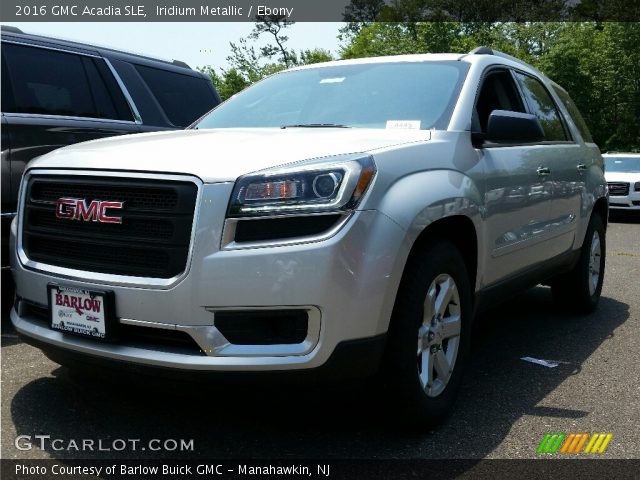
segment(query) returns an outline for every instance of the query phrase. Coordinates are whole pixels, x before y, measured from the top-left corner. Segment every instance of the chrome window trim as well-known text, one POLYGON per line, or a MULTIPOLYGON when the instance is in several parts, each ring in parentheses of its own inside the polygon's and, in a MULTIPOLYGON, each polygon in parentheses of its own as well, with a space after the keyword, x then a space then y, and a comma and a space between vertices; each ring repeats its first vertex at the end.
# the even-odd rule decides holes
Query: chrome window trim
MULTIPOLYGON (((121 78, 109 60, 101 55, 80 51, 76 51, 57 47, 47 46, 31 43, 3 39, 2 42, 12 44, 55 51, 83 56, 103 60, 113 75, 128 105, 134 120, 104 119, 97 118, 96 120, 117 122, 124 123, 129 123, 142 124, 142 120, 136 105, 121 78)), ((15 115, 28 115, 40 117, 46 117, 72 119, 93 119, 96 117, 84 117, 64 116, 45 114, 29 114, 11 113, 15 115)))
POLYGON ((102 57, 107 65, 119 86, 123 94, 132 114, 134 119, 134 123, 138 124, 142 124, 142 119, 133 99, 121 78, 111 63, 107 58, 102 57))
POLYGON ((87 121, 107 123, 121 124, 134 125, 138 123, 132 120, 123 120, 103 118, 70 116, 50 114, 27 113, 15 112, 3 112, 3 115, 9 118, 40 118, 56 120, 64 120, 81 121, 85 122, 87 121))
POLYGON ((221 245, 221 250, 238 250, 273 247, 312 243, 326 240, 336 235, 344 226, 349 220, 355 211, 338 212, 340 211, 331 211, 329 212, 321 212, 302 214, 248 217, 230 218, 225 219, 222 236, 221 245), (338 220, 334 226, 327 230, 317 235, 294 237, 286 239, 248 242, 234 242, 235 234, 238 223, 246 221, 274 219, 334 215, 339 214, 343 217, 338 220))
POLYGON ((16 248, 18 257, 23 267, 30 270, 50 274, 62 279, 114 286, 133 287, 147 289, 170 289, 184 279, 189 273, 191 266, 197 226, 200 212, 200 203, 204 184, 198 177, 186 175, 139 173, 119 171, 47 169, 33 169, 25 172, 21 185, 18 203, 19 207, 17 243, 16 248), (23 249, 23 233, 22 224, 26 199, 26 185, 31 177, 41 175, 82 176, 123 177, 130 179, 150 179, 176 181, 190 181, 195 184, 198 190, 196 197, 189 248, 184 271, 177 275, 168 279, 100 273, 52 265, 31 260, 23 249))
POLYGON ((91 53, 83 51, 78 51, 66 48, 39 44, 7 39, 2 39, 2 43, 6 43, 20 45, 35 48, 39 48, 67 53, 73 54, 80 55, 93 58, 103 58, 97 53, 91 53))

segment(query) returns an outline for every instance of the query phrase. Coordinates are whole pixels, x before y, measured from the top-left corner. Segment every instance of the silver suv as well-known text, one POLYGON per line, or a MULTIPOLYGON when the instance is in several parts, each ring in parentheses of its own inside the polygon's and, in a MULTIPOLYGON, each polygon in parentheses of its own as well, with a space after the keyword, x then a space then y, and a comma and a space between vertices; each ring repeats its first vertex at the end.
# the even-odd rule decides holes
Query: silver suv
POLYGON ((423 426, 443 418, 454 399, 469 349, 474 312, 542 281, 549 284, 557 301, 580 311, 594 310, 603 284, 608 199, 602 158, 574 104, 563 89, 526 64, 486 47, 467 54, 430 54, 340 61, 297 68, 269 77, 217 107, 186 131, 144 134, 93 141, 57 150, 30 163, 22 182, 18 217, 12 225, 12 264, 18 295, 11 316, 16 331, 55 361, 73 367, 105 363, 194 373, 285 372, 336 378, 375 374, 398 403, 403 417, 423 426))

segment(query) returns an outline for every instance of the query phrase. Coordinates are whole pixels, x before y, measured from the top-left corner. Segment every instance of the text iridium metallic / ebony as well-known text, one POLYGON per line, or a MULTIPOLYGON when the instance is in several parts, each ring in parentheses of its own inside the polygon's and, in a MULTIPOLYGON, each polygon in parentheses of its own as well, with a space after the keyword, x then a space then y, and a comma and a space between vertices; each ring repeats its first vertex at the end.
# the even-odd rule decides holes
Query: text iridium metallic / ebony
POLYGON ((517 291, 543 281, 551 284, 555 299, 583 310, 595 309, 600 295, 606 251, 607 192, 601 155, 576 115, 567 92, 534 69, 514 58, 484 48, 468 54, 419 55, 342 61, 297 68, 275 75, 231 98, 186 131, 130 136, 80 144, 50 153, 31 163, 24 177, 19 200, 19 215, 12 227, 12 263, 18 297, 11 318, 18 332, 56 361, 70 365, 101 363, 172 372, 260 376, 272 372, 333 378, 381 372, 402 407, 397 411, 423 425, 443 417, 454 399, 468 353, 473 311, 517 291), (77 307, 56 298, 71 291, 77 307), (100 315, 88 308, 97 302, 105 309, 100 315))

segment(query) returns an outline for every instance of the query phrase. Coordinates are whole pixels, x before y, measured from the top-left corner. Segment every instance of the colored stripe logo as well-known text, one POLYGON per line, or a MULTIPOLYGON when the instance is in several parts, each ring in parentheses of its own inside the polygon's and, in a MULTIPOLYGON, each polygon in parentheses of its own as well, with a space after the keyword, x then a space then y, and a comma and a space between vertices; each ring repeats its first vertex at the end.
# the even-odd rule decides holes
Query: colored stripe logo
POLYGON ((552 433, 545 434, 536 451, 539 455, 543 454, 552 455, 557 453, 566 454, 600 454, 604 453, 609 443, 613 437, 613 433, 591 433, 587 432, 575 433, 552 433))

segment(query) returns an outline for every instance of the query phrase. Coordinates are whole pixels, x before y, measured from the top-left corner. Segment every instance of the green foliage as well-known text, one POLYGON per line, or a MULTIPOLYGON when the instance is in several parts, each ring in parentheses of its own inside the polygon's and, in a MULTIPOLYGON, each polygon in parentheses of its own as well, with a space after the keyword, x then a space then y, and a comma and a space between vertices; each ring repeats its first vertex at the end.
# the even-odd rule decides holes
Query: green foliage
POLYGON ((299 59, 295 59, 295 65, 305 65, 325 62, 333 60, 332 54, 327 50, 319 48, 309 49, 301 51, 299 59))
POLYGON ((230 98, 231 96, 247 87, 250 83, 246 79, 237 69, 233 68, 222 72, 222 74, 218 74, 211 66, 205 66, 199 70, 210 77, 218 92, 222 99, 230 98))
MULTIPOLYGON (((492 23, 439 21, 435 22, 379 22, 357 24, 357 28, 343 29, 341 33, 343 42, 341 53, 342 58, 353 58, 402 54, 448 52, 466 53, 477 46, 484 45, 507 53, 534 65, 567 90, 581 111, 596 142, 602 150, 640 150, 640 22, 617 23, 573 22, 498 22, 492 23)), ((405 0, 396 2, 405 8, 395 12, 396 17, 411 18, 411 9, 420 4, 420 0, 405 0)), ((378 18, 392 15, 383 11, 378 18)))
MULTIPOLYGON (((354 58, 404 54, 445 52, 466 53, 480 44, 499 50, 532 64, 566 89, 580 109, 596 142, 602 150, 640 150, 640 22, 600 22, 603 2, 594 0, 579 3, 580 8, 564 13, 578 19, 593 19, 588 22, 483 22, 482 18, 499 18, 498 12, 508 12, 502 17, 530 19, 558 16, 565 3, 561 0, 542 0, 532 5, 533 10, 524 12, 517 2, 510 0, 394 0, 388 4, 382 0, 352 0, 345 14, 346 23, 338 37, 342 42, 340 58, 354 58)), ((256 40, 263 35, 270 36, 274 42, 258 50, 245 39, 230 43, 229 69, 217 71, 209 66, 201 70, 210 75, 222 98, 228 98, 252 83, 288 67, 333 60, 331 53, 321 49, 304 50, 298 53, 286 46, 288 38, 283 32, 293 23, 281 17, 264 17, 256 24, 248 39, 256 40)))
POLYGON ((285 45, 288 40, 288 36, 284 35, 282 31, 295 23, 288 20, 286 16, 269 15, 267 16, 258 16, 257 21, 253 30, 249 37, 256 40, 264 33, 271 35, 276 45, 269 44, 260 48, 262 57, 270 59, 277 55, 280 55, 280 62, 287 68, 291 66, 291 53, 287 50, 285 45))
POLYGON ((288 37, 282 34, 282 30, 294 24, 283 17, 261 17, 248 38, 256 41, 263 34, 268 34, 272 36, 276 44, 262 47, 258 50, 244 38, 239 39, 236 43, 230 42, 231 53, 227 58, 230 68, 217 71, 211 66, 205 66, 199 70, 210 76, 212 81, 223 100, 229 98, 253 83, 263 78, 293 66, 317 63, 334 60, 330 52, 320 48, 303 50, 298 54, 292 49, 288 49, 286 45, 288 37))

